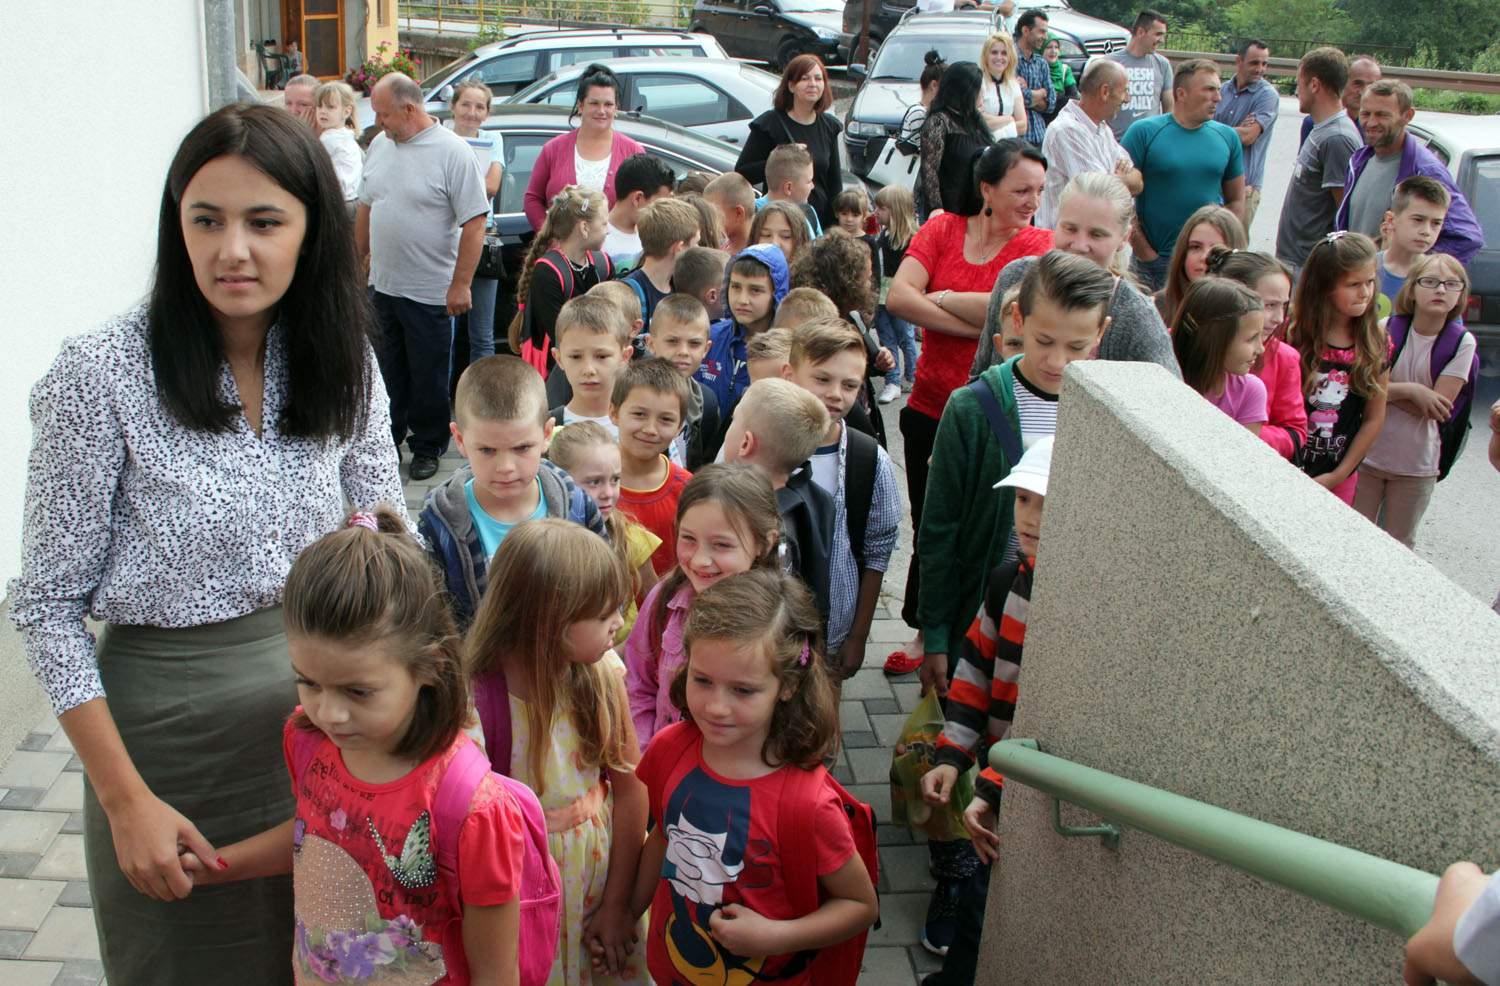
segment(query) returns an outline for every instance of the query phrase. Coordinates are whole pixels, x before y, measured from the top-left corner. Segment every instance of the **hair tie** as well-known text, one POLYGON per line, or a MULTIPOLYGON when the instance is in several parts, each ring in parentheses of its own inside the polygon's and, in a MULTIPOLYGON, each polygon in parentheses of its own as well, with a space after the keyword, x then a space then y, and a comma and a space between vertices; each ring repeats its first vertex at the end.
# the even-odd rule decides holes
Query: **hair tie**
POLYGON ((372 532, 379 533, 379 527, 377 517, 370 511, 355 511, 349 518, 346 526, 366 528, 372 532))
POLYGON ((806 667, 810 660, 811 654, 809 642, 805 639, 804 640, 798 658, 798 662, 799 666, 806 667))

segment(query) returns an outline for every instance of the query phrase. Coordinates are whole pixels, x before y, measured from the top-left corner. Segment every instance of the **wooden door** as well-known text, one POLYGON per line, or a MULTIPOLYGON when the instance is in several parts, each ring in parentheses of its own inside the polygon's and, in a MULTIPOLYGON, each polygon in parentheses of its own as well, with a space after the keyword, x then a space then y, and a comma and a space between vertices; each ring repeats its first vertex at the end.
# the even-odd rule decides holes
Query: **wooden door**
POLYGON ((303 53, 304 71, 321 79, 341 79, 346 71, 344 36, 344 0, 286 0, 283 10, 287 39, 298 41, 303 53))

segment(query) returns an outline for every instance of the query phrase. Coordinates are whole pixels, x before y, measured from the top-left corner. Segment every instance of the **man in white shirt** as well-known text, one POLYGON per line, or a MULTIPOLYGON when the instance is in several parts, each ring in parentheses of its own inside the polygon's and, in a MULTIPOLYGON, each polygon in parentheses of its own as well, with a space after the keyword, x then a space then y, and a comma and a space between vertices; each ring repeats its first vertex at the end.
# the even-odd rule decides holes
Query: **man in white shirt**
POLYGON ((1036 226, 1053 229, 1063 189, 1075 175, 1092 172, 1112 173, 1120 177, 1133 195, 1138 195, 1143 187, 1141 174, 1135 167, 1130 156, 1119 144, 1109 123, 1130 96, 1127 74, 1119 63, 1105 57, 1094 57, 1085 66, 1080 84, 1080 98, 1065 105, 1047 129, 1042 146, 1048 165, 1043 195, 1036 217, 1036 226))

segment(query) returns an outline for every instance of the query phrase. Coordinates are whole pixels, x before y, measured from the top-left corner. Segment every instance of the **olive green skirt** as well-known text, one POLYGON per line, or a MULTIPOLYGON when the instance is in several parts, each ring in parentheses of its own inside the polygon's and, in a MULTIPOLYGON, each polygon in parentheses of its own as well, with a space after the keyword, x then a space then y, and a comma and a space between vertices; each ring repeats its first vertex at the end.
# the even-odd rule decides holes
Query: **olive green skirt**
MULTIPOLYGON (((222 623, 179 629, 110 625, 100 634, 97 656, 109 706, 130 757, 152 792, 188 818, 217 849, 280 824, 293 816, 295 805, 281 748, 282 725, 298 700, 279 608, 270 608, 222 623)), ((85 784, 85 858, 105 975, 111 986, 243 986, 291 983, 293 919, 291 877, 244 881, 196 889, 185 901, 159 902, 138 893, 119 868, 108 821, 90 785, 85 784)))

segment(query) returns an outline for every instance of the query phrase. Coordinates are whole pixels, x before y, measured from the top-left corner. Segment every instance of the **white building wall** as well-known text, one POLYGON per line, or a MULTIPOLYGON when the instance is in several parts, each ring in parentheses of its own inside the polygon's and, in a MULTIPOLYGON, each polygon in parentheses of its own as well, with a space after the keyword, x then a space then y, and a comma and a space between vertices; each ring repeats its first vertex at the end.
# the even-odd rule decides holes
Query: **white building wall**
POLYGON ((34 4, 25 17, 7 17, 7 50, 28 54, 29 67, 13 77, 29 79, 32 97, 0 103, 0 189, 4 189, 5 229, 0 238, 0 298, 5 316, 3 349, 0 353, 0 536, 0 582, 18 572, 23 498, 31 436, 28 408, 30 390, 55 357, 61 341, 140 301, 149 287, 160 195, 171 158, 184 135, 207 109, 201 0, 154 0, 150 17, 142 18, 136 4, 92 4, 84 17, 71 5, 34 4), (65 70, 69 64, 89 66, 83 75, 65 70), (68 81, 87 85, 70 93, 68 81))

